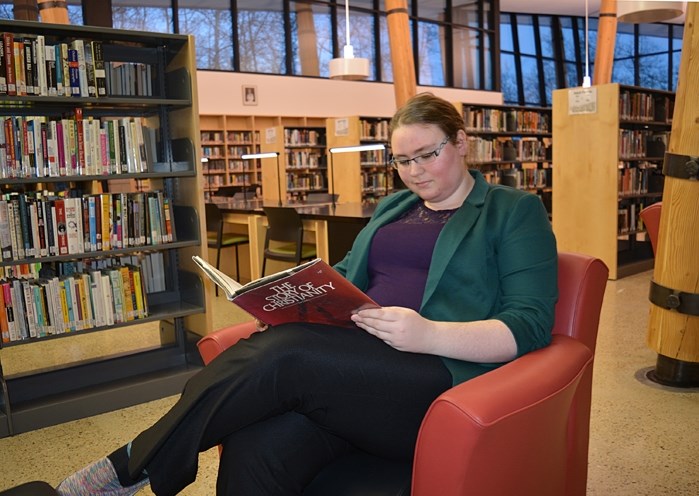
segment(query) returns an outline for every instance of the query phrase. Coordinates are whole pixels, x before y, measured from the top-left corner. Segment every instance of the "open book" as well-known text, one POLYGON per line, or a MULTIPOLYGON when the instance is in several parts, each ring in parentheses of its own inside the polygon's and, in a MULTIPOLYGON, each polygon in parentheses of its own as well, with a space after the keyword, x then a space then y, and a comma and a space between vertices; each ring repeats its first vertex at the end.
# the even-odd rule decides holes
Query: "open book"
POLYGON ((352 326, 350 315, 360 308, 376 307, 380 306, 321 259, 315 259, 290 269, 266 276, 246 284, 242 285, 198 256, 191 257, 208 277, 224 291, 228 300, 233 302, 262 322, 272 326, 289 322, 300 322, 319 323, 340 326, 352 326))

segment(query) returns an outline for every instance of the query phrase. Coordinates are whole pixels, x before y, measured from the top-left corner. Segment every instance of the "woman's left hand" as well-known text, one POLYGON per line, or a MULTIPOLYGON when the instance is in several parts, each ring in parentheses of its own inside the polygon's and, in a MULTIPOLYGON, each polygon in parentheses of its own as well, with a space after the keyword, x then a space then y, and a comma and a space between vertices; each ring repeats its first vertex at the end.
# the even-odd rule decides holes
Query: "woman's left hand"
POLYGON ((357 326, 380 339, 397 350, 418 353, 429 353, 431 348, 431 337, 435 329, 435 323, 423 317, 415 311, 406 307, 390 307, 372 308, 359 311, 351 317, 357 326))

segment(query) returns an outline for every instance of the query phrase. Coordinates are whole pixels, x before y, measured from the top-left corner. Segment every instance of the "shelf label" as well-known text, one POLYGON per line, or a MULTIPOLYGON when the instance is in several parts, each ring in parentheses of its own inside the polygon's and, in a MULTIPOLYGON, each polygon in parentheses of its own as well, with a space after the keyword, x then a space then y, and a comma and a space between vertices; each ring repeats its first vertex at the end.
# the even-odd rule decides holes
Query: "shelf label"
POLYGON ((348 136, 349 132, 349 118, 339 118, 335 120, 335 136, 348 136))
POLYGON ((276 128, 272 127, 270 128, 266 128, 265 133, 265 140, 266 144, 275 144, 277 141, 277 137, 276 128))
POLYGON ((578 88, 570 89, 568 93, 569 97, 569 115, 590 114, 597 113, 597 88, 592 87, 590 88, 578 88))

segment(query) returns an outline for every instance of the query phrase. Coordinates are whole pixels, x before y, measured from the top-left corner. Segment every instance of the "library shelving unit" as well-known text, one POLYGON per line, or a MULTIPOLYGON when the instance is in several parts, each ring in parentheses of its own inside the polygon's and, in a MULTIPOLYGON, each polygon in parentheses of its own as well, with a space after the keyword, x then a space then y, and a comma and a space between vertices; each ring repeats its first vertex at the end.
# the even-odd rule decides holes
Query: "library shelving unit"
MULTIPOLYGON (((333 168, 329 172, 331 179, 330 189, 339 195, 339 200, 343 202, 375 202, 393 190, 394 186, 393 172, 388 163, 388 150, 370 150, 350 153, 335 154, 328 166, 333 168)), ((338 118, 328 118, 326 123, 328 148, 377 144, 383 144, 388 147, 388 132, 389 118, 379 117, 350 116, 338 118)))
POLYGON ((31 345, 44 349, 50 339, 60 363, 15 373, 0 362, 0 437, 10 435, 179 393, 185 380, 201 366, 194 351, 193 340, 211 331, 210 286, 205 286, 191 257, 198 254, 206 258, 205 230, 201 172, 194 42, 191 36, 29 22, 2 21, 0 26, 5 38, 36 48, 36 64, 22 76, 28 83, 36 70, 39 89, 0 84, 0 99, 4 124, 0 207, 5 205, 14 217, 1 219, 13 227, 9 243, 2 237, 2 296, 0 361, 8 353, 31 351, 31 345), (139 323, 151 323, 159 342, 123 351, 101 350, 99 358, 72 358, 71 341, 131 330, 139 323), (69 74, 93 81, 89 66, 92 62, 98 93, 78 91, 73 97, 59 92, 59 75, 61 48, 81 45, 101 54, 83 64, 68 64, 69 74), (32 141, 30 133, 15 133, 33 126, 44 132, 32 141), (124 276, 121 280, 102 277, 116 271, 124 276), (102 60, 105 66, 105 82, 100 82, 102 60), (128 157, 121 168, 119 158, 128 157))
POLYGON ((490 183, 501 183, 533 192, 541 197, 550 213, 550 201, 552 185, 551 122, 551 108, 543 107, 487 105, 456 103, 456 107, 461 110, 465 122, 468 139, 468 149, 466 160, 469 167, 479 169, 490 183))
POLYGON ((205 190, 205 198, 214 193, 222 186, 239 186, 241 190, 257 191, 261 186, 261 165, 259 160, 242 160, 242 155, 260 152, 260 130, 256 127, 255 117, 251 116, 201 115, 200 120, 203 167, 206 183, 205 190))
POLYGON ((263 198, 267 200, 284 202, 294 200, 303 201, 309 193, 328 193, 328 187, 325 119, 321 119, 320 125, 283 125, 266 128, 262 133, 261 152, 279 152, 279 167, 275 158, 262 158, 262 184, 263 198))
POLYGON ((610 280, 653 268, 652 247, 640 220, 639 213, 644 207, 661 199, 663 186, 662 165, 671 127, 674 99, 674 93, 610 83, 585 89, 554 90, 553 109, 554 164, 553 223, 559 249, 587 253, 601 258, 610 268, 610 280))

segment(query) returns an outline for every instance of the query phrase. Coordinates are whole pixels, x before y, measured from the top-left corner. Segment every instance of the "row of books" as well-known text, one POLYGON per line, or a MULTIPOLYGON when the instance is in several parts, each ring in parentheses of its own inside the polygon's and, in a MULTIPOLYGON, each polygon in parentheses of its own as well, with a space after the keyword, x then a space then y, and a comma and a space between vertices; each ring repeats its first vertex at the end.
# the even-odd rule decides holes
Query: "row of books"
POLYGON ((324 145, 325 133, 320 131, 312 129, 304 129, 292 128, 294 129, 284 128, 284 142, 286 146, 301 146, 305 145, 312 146, 317 146, 324 145))
POLYGON ((3 32, 0 47, 0 93, 12 96, 101 97, 116 95, 141 96, 153 96, 152 65, 139 62, 105 61, 103 43, 99 40, 74 39, 70 42, 53 42, 42 35, 32 35, 20 36, 10 32, 3 32))
POLYGON ((627 162, 621 162, 618 171, 618 190, 620 196, 625 196, 640 195, 648 193, 649 189, 649 182, 651 177, 657 169, 657 164, 646 162, 640 162, 634 166, 627 162))
POLYGON ((15 279, 35 280, 43 278, 62 277, 95 270, 101 271, 125 265, 131 265, 140 267, 142 280, 146 293, 150 294, 165 291, 167 287, 166 272, 165 268, 168 252, 158 251, 154 252, 140 252, 105 258, 85 258, 77 260, 29 261, 11 265, 0 266, 0 280, 15 279))
POLYGON ((295 151, 286 149, 287 161, 287 168, 300 167, 300 168, 309 167, 318 167, 325 164, 324 155, 318 151, 305 151, 301 150, 295 151))
POLYGON ((619 108, 619 112, 621 120, 650 121, 670 123, 672 120, 674 101, 666 95, 624 90, 620 90, 619 108))
POLYGON ((625 235, 643 231, 645 230, 642 220, 639 213, 647 206, 657 201, 657 199, 653 199, 646 202, 630 203, 626 205, 621 205, 618 209, 618 235, 625 235))
POLYGON ((106 251, 131 247, 150 246, 175 241, 175 230, 170 199, 160 191, 149 192, 109 193, 86 195, 79 197, 65 197, 46 192, 10 193, 0 196, 0 245, 3 260, 20 260, 50 256, 61 256, 106 251))
POLYGON ((300 176, 293 174, 287 174, 287 190, 292 191, 309 191, 323 189, 327 188, 325 177, 325 175, 320 173, 316 173, 302 176, 300 176))
POLYGON ((527 110, 511 109, 477 108, 468 107, 464 107, 464 119, 467 130, 474 131, 513 132, 532 132, 549 133, 551 128, 550 123, 550 117, 547 112, 527 110))
POLYGON ((377 120, 370 120, 362 119, 360 122, 360 130, 361 140, 365 140, 388 141, 389 137, 388 136, 389 121, 387 119, 377 120))
POLYGON ((146 172, 157 159, 156 142, 156 130, 144 125, 139 117, 108 118, 96 119, 92 117, 83 118, 82 109, 78 108, 71 117, 54 119, 43 116, 9 116, 2 118, 2 128, 0 132, 0 178, 58 177, 62 176, 99 175, 146 172))
POLYGON ((126 265, 101 271, 93 270, 68 276, 34 279, 14 279, 0 281, 0 330, 3 343, 48 336, 112 325, 144 318, 148 315, 148 304, 140 267, 126 265))
POLYGON ((619 156, 622 158, 644 158, 648 157, 663 158, 667 143, 669 139, 669 133, 663 132, 659 133, 649 130, 625 129, 619 129, 619 156))
POLYGON ((514 140, 508 139, 484 139, 480 137, 472 136, 467 137, 467 152, 465 157, 467 162, 511 161, 541 161, 547 159, 547 145, 544 141, 533 138, 522 138, 514 140))
POLYGON ((389 190, 393 189, 393 173, 376 172, 378 173, 361 173, 361 187, 363 193, 374 193, 378 192, 385 193, 387 186, 389 190))
POLYGON ((387 159, 384 150, 369 150, 365 151, 360 151, 360 163, 362 167, 368 167, 385 166, 387 163, 387 159))

